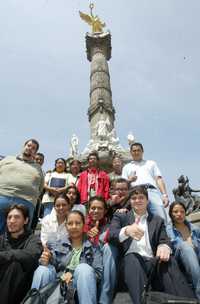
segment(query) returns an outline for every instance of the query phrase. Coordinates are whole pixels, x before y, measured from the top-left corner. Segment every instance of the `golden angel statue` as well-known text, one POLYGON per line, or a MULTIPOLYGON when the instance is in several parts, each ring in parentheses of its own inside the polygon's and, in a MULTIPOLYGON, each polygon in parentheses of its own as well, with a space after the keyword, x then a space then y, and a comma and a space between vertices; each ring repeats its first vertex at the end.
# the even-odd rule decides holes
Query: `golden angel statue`
POLYGON ((102 33, 103 31, 103 26, 104 28, 106 24, 101 22, 101 21, 97 15, 95 16, 94 16, 92 11, 94 7, 94 4, 91 3, 89 7, 90 7, 90 11, 91 11, 90 15, 83 13, 80 11, 79 12, 81 18, 91 26, 92 26, 92 32, 95 33, 102 33))

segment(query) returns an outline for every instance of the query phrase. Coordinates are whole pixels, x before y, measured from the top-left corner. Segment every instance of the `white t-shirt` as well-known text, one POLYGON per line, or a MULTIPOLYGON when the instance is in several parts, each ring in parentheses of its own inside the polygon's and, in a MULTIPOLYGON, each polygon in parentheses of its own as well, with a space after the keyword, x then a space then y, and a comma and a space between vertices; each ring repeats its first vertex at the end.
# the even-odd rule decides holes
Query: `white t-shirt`
POLYGON ((76 185, 78 181, 79 175, 75 176, 74 177, 71 173, 67 173, 66 181, 66 185, 67 187, 73 184, 76 185))
POLYGON ((157 188, 156 180, 155 180, 158 176, 162 176, 162 175, 155 161, 149 160, 143 160, 141 161, 133 161, 123 167, 122 173, 122 177, 126 179, 133 175, 136 175, 137 177, 136 181, 131 183, 132 187, 137 185, 144 184, 150 184, 157 188))
MULTIPOLYGON (((67 173, 65 172, 59 173, 55 171, 52 172, 48 173, 47 173, 45 177, 45 183, 49 186, 51 187, 51 182, 52 178, 65 180, 65 187, 66 185, 67 173)), ((46 191, 45 192, 42 199, 42 203, 45 203, 54 202, 54 196, 49 195, 49 193, 50 192, 46 191)))

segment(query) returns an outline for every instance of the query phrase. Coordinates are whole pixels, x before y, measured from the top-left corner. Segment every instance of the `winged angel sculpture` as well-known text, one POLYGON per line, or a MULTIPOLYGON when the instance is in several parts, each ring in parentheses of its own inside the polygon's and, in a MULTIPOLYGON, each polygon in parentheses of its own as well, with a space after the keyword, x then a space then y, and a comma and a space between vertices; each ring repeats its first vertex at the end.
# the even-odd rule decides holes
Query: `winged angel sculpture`
POLYGON ((95 33, 102 33, 103 31, 103 26, 104 28, 106 24, 102 22, 98 16, 94 16, 92 11, 94 7, 94 5, 92 2, 89 7, 90 7, 90 15, 83 13, 80 11, 79 12, 81 18, 92 27, 92 32, 95 33))

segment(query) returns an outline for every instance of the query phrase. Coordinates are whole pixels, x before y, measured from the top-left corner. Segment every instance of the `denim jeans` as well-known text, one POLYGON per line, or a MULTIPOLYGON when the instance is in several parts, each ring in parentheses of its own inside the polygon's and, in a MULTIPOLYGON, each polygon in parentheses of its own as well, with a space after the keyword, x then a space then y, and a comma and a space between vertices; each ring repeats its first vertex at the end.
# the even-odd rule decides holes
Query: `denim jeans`
POLYGON ((197 298, 200 299, 200 262, 198 259, 197 255, 194 250, 192 246, 191 246, 186 242, 181 242, 176 250, 175 255, 175 256, 179 262, 180 261, 182 265, 183 265, 188 276, 191 281, 196 294, 197 298))
POLYGON ((112 245, 106 244, 102 247, 103 259, 103 269, 104 267, 103 275, 100 286, 100 291, 99 304, 111 304, 113 300, 114 293, 116 285, 116 276, 117 278, 116 269, 116 262, 118 255, 118 248, 112 245))
POLYGON ((50 264, 46 266, 40 265, 38 267, 35 271, 33 277, 32 284, 31 288, 34 288, 39 289, 43 287, 49 283, 54 281, 55 280, 57 275, 56 272, 55 267, 52 265, 50 264))
POLYGON ((152 214, 160 216, 162 218, 163 218, 168 236, 169 236, 171 231, 172 231, 172 225, 171 220, 168 214, 168 208, 166 208, 164 207, 160 192, 156 189, 148 189, 149 206, 148 207, 150 211, 152 214))
MULTIPOLYGON (((97 292, 96 275, 94 269, 89 265, 85 263, 80 263, 76 268, 73 275, 73 285, 74 287, 77 291, 78 296, 79 304, 96 304, 97 302, 97 292)), ((32 284, 31 288, 37 288, 37 289, 41 288, 51 282, 54 281, 57 275, 54 266, 50 265, 46 266, 40 265, 36 270, 34 273, 32 284)))
POLYGON ((33 204, 33 203, 21 198, 15 197, 4 196, 0 196, 0 234, 4 233, 6 226, 6 222, 5 213, 6 209, 15 204, 22 204, 26 207, 28 208, 29 214, 29 220, 28 227, 31 228, 32 221, 34 213, 35 208, 33 204))
POLYGON ((97 288, 96 275, 94 269, 86 263, 82 263, 77 266, 75 270, 74 275, 73 283, 74 287, 77 291, 78 296, 79 304, 96 304, 97 302, 97 288))

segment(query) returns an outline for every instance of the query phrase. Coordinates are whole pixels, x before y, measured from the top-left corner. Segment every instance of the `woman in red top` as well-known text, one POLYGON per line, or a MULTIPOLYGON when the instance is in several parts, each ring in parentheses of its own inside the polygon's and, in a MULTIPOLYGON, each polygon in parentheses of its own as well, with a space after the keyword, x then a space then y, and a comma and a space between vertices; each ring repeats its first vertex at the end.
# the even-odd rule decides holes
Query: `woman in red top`
POLYGON ((118 254, 117 248, 112 245, 108 245, 109 229, 109 225, 106 216, 107 211, 107 207, 106 202, 103 197, 99 196, 95 196, 90 198, 88 203, 89 211, 87 218, 86 216, 85 231, 89 239, 92 243, 96 245, 100 245, 101 250, 103 255, 103 265, 104 269, 103 276, 101 281, 100 292, 99 304, 108 304, 112 303, 114 291, 116 283, 116 261, 118 254))

